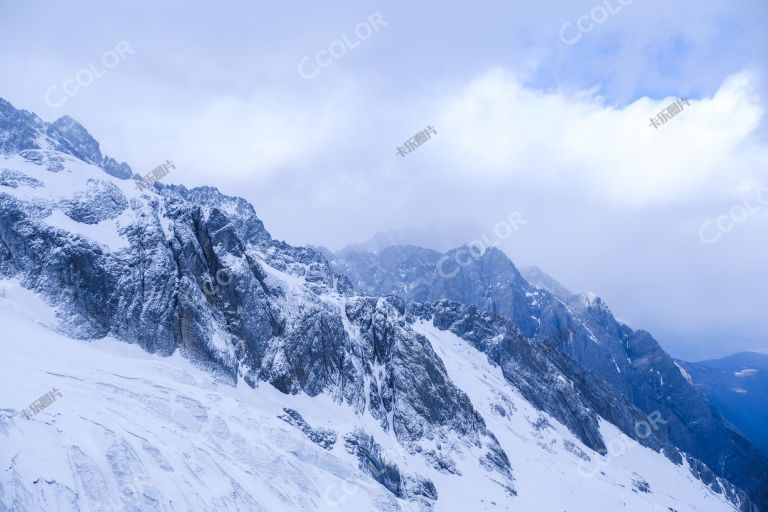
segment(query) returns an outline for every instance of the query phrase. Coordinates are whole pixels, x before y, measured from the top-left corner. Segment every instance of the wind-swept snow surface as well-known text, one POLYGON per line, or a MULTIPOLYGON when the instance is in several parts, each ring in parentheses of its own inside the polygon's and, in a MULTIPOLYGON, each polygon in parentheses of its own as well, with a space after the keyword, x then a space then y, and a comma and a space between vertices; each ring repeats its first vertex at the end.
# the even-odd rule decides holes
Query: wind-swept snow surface
MULTIPOLYGON (((662 396, 644 378, 688 384, 649 336, 617 325, 601 301, 576 297, 566 305, 529 285, 500 251, 486 251, 493 283, 504 283, 493 302, 513 307, 508 318, 445 300, 424 303, 359 288, 365 272, 352 279, 335 271, 321 251, 293 246, 272 238, 250 204, 209 187, 190 189, 165 183, 139 191, 129 167, 101 154, 98 143, 70 117, 49 124, 0 100, 0 491, 0 512, 77 511, 508 511, 575 512, 599 510, 689 512, 738 510, 756 512, 747 494, 718 476, 731 470, 760 499, 764 470, 746 442, 717 451, 717 474, 672 443, 669 432, 686 433, 702 416, 677 416, 686 409, 665 407, 659 414, 677 428, 638 437, 633 427, 656 409, 636 408, 612 383, 647 397, 662 396), (570 357, 584 349, 601 377, 570 357)), ((419 253, 419 271, 384 275, 394 291, 418 289, 433 255, 419 253)), ((465 282, 466 299, 485 297, 478 274, 465 282)), ((715 429, 698 438, 719 446, 731 439, 715 429)), ((455 288, 443 281, 438 294, 455 288)))
MULTIPOLYGON (((601 428, 608 450, 607 455, 600 455, 585 446, 552 417, 536 409, 507 382, 499 368, 491 365, 485 355, 449 331, 440 330, 423 320, 416 325, 416 330, 426 336, 444 362, 451 378, 468 394, 507 454, 515 471, 519 492, 514 504, 517 510, 534 511, 611 511, 616 510, 649 511, 697 511, 734 510, 722 495, 714 493, 693 477, 686 465, 676 466, 662 455, 642 446, 609 423, 602 421, 601 428)), ((461 489, 456 489, 456 500, 460 499, 461 489)))
POLYGON ((482 354, 451 333, 421 322, 417 326, 442 358, 452 379, 466 392, 512 461, 518 496, 509 495, 471 456, 460 459, 458 473, 439 472, 405 451, 370 415, 361 415, 325 396, 285 395, 264 382, 256 388, 219 382, 178 355, 166 358, 149 355, 136 346, 108 339, 92 342, 69 339, 19 314, 24 309, 51 320, 41 299, 5 280, 6 297, 0 300, 3 357, 0 366, 0 464, 0 510, 56 511, 167 510, 363 510, 423 510, 430 504, 402 500, 359 468, 359 461, 345 446, 345 437, 361 428, 373 436, 390 462, 398 464, 403 474, 416 473, 433 480, 437 495, 434 511, 488 510, 567 511, 619 510, 636 511, 725 511, 734 509, 680 466, 626 438, 609 424, 603 425, 607 439, 617 438, 628 447, 623 454, 602 457, 584 446, 559 423, 536 410, 516 392, 482 354), (55 387, 62 396, 29 420, 20 415, 32 402, 55 387), (314 433, 325 432, 333 442, 318 443, 314 433), (289 410, 302 421, 289 421, 289 410))
MULTIPOLYGON (((305 434, 281 418, 288 407, 300 412, 307 424, 343 434, 361 426, 387 440, 375 421, 363 418, 326 397, 286 396, 267 384, 254 389, 220 383, 178 355, 168 358, 152 356, 134 346, 111 340, 92 342, 68 339, 18 316, 9 302, 18 300, 10 296, 0 300, 3 356, 0 369, 0 510, 50 511, 175 510, 240 510, 244 511, 337 510, 340 505, 351 510, 411 510, 408 505, 358 469, 357 459, 346 451, 342 439, 329 450, 312 442, 305 434), (29 420, 20 414, 29 404, 55 387, 62 396, 29 420)), ((27 296, 25 306, 44 307, 27 296)))

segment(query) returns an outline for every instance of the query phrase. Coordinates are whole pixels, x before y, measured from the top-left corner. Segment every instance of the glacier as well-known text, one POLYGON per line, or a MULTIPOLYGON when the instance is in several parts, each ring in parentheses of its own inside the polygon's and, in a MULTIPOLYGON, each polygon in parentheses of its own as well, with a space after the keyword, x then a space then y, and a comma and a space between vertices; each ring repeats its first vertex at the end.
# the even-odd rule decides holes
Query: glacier
MULTIPOLYGON (((515 270, 504 276, 514 287, 501 290, 489 312, 482 279, 463 278, 468 295, 449 295, 450 282, 437 287, 428 279, 431 253, 402 264, 405 277, 375 290, 357 260, 339 260, 319 249, 292 246, 273 238, 247 200, 225 196, 212 187, 189 188, 161 183, 140 191, 130 167, 102 154, 94 137, 68 116, 49 123, 0 99, 0 320, 3 325, 0 400, 0 511, 73 510, 472 510, 591 510, 756 511, 764 485, 744 490, 698 457, 677 434, 690 427, 671 404, 634 401, 612 368, 637 376, 640 369, 620 359, 606 362, 604 351, 617 356, 655 344, 615 323, 599 298, 556 297, 530 284, 515 270), (38 396, 55 388, 63 395, 29 420, 21 414, 38 396), (654 411, 664 417, 665 428, 640 436, 637 428, 654 411), (589 357, 580 359, 574 347, 585 350, 589 357)), ((650 376, 667 361, 645 358, 650 376)), ((496 250, 483 256, 514 270, 496 250)), ((376 255, 348 256, 377 264, 376 255)))

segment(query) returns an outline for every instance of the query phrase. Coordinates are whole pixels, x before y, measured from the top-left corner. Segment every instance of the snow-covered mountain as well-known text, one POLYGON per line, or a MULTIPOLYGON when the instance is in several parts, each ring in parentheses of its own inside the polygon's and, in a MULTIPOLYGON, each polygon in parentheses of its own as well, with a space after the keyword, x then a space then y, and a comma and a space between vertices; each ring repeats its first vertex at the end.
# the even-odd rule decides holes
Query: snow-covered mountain
POLYGON ((101 154, 98 144, 78 122, 66 117, 49 124, 0 100, 0 320, 3 325, 0 400, 0 510, 518 510, 755 511, 761 495, 752 488, 741 490, 686 449, 674 426, 685 421, 670 405, 650 411, 561 346, 564 333, 540 326, 561 320, 583 326, 573 339, 609 313, 593 300, 543 309, 523 321, 521 303, 548 293, 511 274, 516 289, 501 292, 493 315, 475 304, 486 292, 477 280, 477 295, 432 297, 430 290, 415 300, 407 293, 431 283, 420 273, 432 256, 426 251, 403 263, 397 290, 372 293, 349 267, 332 266, 319 251, 274 241, 247 201, 222 195, 212 188, 191 189, 159 183, 142 191, 129 167, 101 154), (55 389, 55 400, 36 401, 55 389))
POLYGON ((332 265, 335 270, 348 276, 355 288, 369 294, 395 294, 409 303, 432 302, 444 299, 468 305, 508 319, 527 337, 545 340, 608 384, 628 401, 647 415, 659 411, 669 422, 660 427, 657 435, 707 464, 718 475, 727 479, 746 491, 765 510, 768 506, 768 460, 745 438, 728 424, 700 390, 692 384, 681 369, 648 332, 634 329, 616 320, 605 302, 593 293, 573 294, 539 269, 524 269, 525 275, 499 249, 491 248, 480 254, 475 248, 461 247, 443 254, 411 246, 393 246, 376 253, 348 253, 332 258, 332 265))

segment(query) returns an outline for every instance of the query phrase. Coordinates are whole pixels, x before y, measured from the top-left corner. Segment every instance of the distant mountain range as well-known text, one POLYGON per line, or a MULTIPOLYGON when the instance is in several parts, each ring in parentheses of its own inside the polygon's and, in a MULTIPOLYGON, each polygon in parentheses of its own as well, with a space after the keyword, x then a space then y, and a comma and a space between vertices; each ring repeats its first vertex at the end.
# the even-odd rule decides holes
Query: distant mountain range
POLYGON ((375 252, 351 250, 336 254, 308 247, 294 247, 273 238, 247 200, 223 195, 212 186, 193 189, 158 182, 144 190, 128 165, 101 154, 98 142, 78 123, 67 117, 49 123, 0 99, 0 319, 5 334, 0 339, 0 510, 365 510, 688 511, 768 510, 768 459, 722 417, 681 364, 672 360, 649 333, 621 324, 596 294, 573 294, 538 269, 519 270, 502 251, 491 248, 480 253, 464 246, 442 252, 411 246, 389 246, 375 252), (30 416, 29 403, 54 387, 63 396, 30 416))
POLYGON ((413 246, 392 246, 376 253, 356 252, 344 253, 331 260, 332 268, 349 278, 354 288, 373 295, 397 295, 409 304, 446 300, 467 305, 510 320, 529 338, 546 340, 617 390, 634 405, 646 413, 658 411, 671 420, 663 429, 664 435, 677 446, 700 459, 713 468, 721 468, 721 474, 741 485, 765 492, 766 477, 758 473, 768 474, 766 461, 745 438, 730 427, 701 391, 686 378, 680 368, 648 332, 631 329, 615 319, 607 305, 595 293, 573 294, 551 277, 537 268, 528 268, 523 275, 502 251, 491 247, 480 255, 467 246, 442 253, 413 246), (763 468, 755 474, 753 464, 763 468))
POLYGON ((720 359, 692 363, 679 361, 679 364, 685 368, 693 383, 705 393, 711 402, 729 422, 761 449, 768 454, 768 355, 759 353, 743 352, 720 359))

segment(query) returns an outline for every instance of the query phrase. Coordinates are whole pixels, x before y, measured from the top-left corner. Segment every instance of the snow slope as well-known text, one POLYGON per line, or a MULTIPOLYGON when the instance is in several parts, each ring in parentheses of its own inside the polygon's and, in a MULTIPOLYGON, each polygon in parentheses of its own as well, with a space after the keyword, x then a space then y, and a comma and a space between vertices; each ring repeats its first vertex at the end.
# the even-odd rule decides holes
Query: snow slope
MULTIPOLYGON (((577 511, 608 510, 725 511, 734 509, 683 466, 637 444, 598 416, 564 375, 538 380, 537 364, 552 361, 521 358, 517 368, 525 378, 508 380, 465 340, 421 321, 412 327, 404 303, 395 297, 363 296, 315 250, 275 241, 246 201, 221 195, 216 189, 160 185, 144 192, 136 189, 129 167, 102 156, 95 140, 75 121, 65 117, 49 125, 0 101, 0 511, 332 511, 577 511), (29 419, 21 412, 53 389, 62 395, 29 419), (531 404, 550 412, 572 402, 579 411, 560 423, 531 404), (557 388, 549 404, 519 392, 535 381, 539 394, 557 388), (609 450, 602 456, 578 439, 602 451, 601 433, 609 450)), ((598 391, 604 385, 598 379, 583 388, 598 391)), ((748 512, 750 503, 733 500, 748 512)))
POLYGON ((233 387, 219 382, 178 355, 166 358, 149 355, 137 347, 112 340, 90 342, 68 339, 16 314, 16 310, 43 312, 48 307, 31 294, 14 287, 0 303, 0 322, 3 326, 2 347, 4 355, 0 364, 0 458, 3 470, 0 476, 0 510, 40 511, 183 510, 335 510, 341 502, 355 510, 410 510, 410 504, 402 501, 357 469, 357 460, 338 443, 332 451, 324 450, 278 417, 286 406, 299 410, 309 424, 345 431, 360 425, 373 432, 379 427, 326 397, 288 396, 266 384, 254 390, 246 386, 233 387), (29 421, 17 413, 54 387, 63 395, 29 421))
POLYGON ((510 458, 516 476, 519 492, 514 505, 518 510, 547 512, 565 510, 572 512, 579 510, 686 511, 734 510, 722 495, 713 492, 693 476, 686 465, 676 466, 661 454, 642 446, 609 423, 602 421, 601 428, 609 452, 604 457, 586 447, 555 419, 535 409, 505 380, 500 369, 491 365, 485 355, 449 331, 443 331, 421 320, 414 328, 427 337, 445 364, 450 376, 468 395, 510 458))
POLYGON ((1 282, 7 296, 0 300, 0 323, 3 327, 0 373, 0 509, 37 511, 184 510, 421 510, 421 504, 400 500, 357 468, 358 460, 344 449, 343 435, 359 427, 374 435, 392 460, 433 480, 439 496, 433 509, 440 511, 473 510, 578 511, 607 510, 648 511, 725 511, 734 509, 689 474, 686 468, 674 466, 665 457, 638 445, 608 424, 604 425, 605 439, 621 439, 617 446, 630 446, 619 456, 611 451, 606 459, 585 447, 557 422, 537 411, 516 392, 482 354, 451 333, 423 323, 417 325, 444 361, 451 377, 469 396, 510 457, 517 482, 517 496, 511 497, 468 457, 459 462, 462 475, 440 473, 399 448, 397 441, 369 416, 363 416, 325 396, 285 395, 266 383, 254 389, 219 382, 178 355, 166 358, 149 355, 138 347, 109 339, 89 342, 67 338, 51 330, 55 317, 44 302, 12 281, 1 282), (309 425, 334 430, 340 439, 331 450, 325 450, 279 417, 287 406, 299 412, 309 425), (54 387, 63 395, 28 421, 18 413, 54 387), (637 491, 644 481, 650 492, 637 491))

